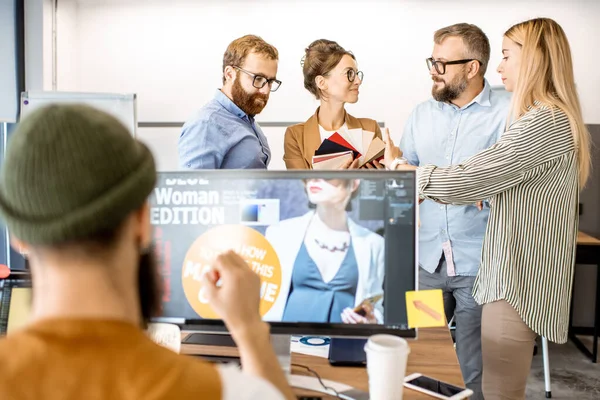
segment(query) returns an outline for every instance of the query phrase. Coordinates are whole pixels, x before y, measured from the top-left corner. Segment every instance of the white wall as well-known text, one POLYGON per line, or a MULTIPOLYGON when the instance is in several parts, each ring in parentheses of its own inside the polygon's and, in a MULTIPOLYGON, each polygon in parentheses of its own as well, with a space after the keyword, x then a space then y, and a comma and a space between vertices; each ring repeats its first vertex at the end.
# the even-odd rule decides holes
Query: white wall
POLYGON ((25 70, 26 90, 52 90, 52 78, 53 74, 52 57, 52 16, 53 0, 26 0, 24 5, 25 21, 25 70))
MULTIPOLYGON (((386 123, 396 140, 400 137, 404 123, 413 107, 429 97, 431 83, 424 61, 431 53, 433 32, 438 28, 458 22, 476 23, 488 34, 493 49, 487 77, 492 85, 501 84, 495 69, 501 58, 500 49, 503 32, 514 23, 538 16, 552 17, 562 25, 570 38, 586 123, 600 123, 600 78, 597 39, 600 35, 600 0, 497 1, 440 1, 326 0, 316 1, 150 0, 59 0, 58 49, 58 90, 69 90, 138 93, 138 121, 183 121, 212 97, 221 82, 221 65, 223 52, 230 41, 246 33, 257 33, 280 50, 279 78, 284 82, 281 89, 272 95, 268 106, 259 117, 259 121, 304 121, 315 111, 316 103, 303 87, 300 61, 306 47, 313 39, 326 38, 335 40, 355 54, 365 78, 358 104, 348 106, 349 112, 356 116, 373 118, 386 123)), ((164 132, 168 141, 176 141, 176 131, 164 132)), ((282 149, 273 149, 279 158, 282 149)), ((171 158, 162 164, 171 165, 171 158)))
POLYGON ((76 41, 79 34, 78 30, 80 21, 78 17, 78 5, 77 0, 58 0, 58 8, 56 16, 57 34, 57 42, 56 55, 58 60, 56 69, 57 89, 63 91, 85 91, 85 89, 80 89, 79 74, 80 68, 78 60, 80 54, 85 51, 85 47, 81 49, 78 46, 79 42, 76 41))
POLYGON ((0 122, 15 122, 17 114, 17 80, 16 57, 15 13, 15 0, 5 0, 0 3, 0 122))

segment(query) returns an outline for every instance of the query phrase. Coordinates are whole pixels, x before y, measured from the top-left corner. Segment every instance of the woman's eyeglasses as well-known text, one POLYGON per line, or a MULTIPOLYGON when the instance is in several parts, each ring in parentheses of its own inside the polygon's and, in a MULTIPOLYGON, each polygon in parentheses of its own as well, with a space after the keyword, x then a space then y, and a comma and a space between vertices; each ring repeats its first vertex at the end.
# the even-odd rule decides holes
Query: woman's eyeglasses
POLYGON ((357 71, 353 69, 348 69, 345 73, 349 82, 354 82, 355 78, 358 76, 359 79, 362 83, 364 75, 362 71, 357 71))

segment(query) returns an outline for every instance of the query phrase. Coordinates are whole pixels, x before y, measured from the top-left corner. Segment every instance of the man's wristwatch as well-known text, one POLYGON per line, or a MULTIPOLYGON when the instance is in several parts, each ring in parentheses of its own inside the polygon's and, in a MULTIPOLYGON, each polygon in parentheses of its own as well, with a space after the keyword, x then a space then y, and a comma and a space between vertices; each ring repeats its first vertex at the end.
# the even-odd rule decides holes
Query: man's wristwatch
POLYGON ((388 168, 388 170, 394 170, 396 169, 398 165, 407 164, 408 164, 408 162, 405 158, 401 157, 397 157, 399 158, 395 158, 391 163, 388 168))

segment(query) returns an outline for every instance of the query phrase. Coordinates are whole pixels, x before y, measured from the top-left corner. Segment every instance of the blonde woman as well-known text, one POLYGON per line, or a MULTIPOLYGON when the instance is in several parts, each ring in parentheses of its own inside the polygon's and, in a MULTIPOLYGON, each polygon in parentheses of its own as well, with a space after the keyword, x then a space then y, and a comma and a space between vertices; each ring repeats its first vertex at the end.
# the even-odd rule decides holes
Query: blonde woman
MULTIPOLYGON (((590 139, 583 120, 574 78, 570 47, 563 29, 554 20, 541 18, 527 21, 513 26, 505 33, 502 48, 503 58, 498 71, 507 90, 513 92, 510 125, 497 144, 457 165, 443 168, 427 165, 417 169, 419 190, 422 197, 445 203, 468 204, 487 199, 492 205, 482 252, 482 260, 474 291, 475 300, 482 305, 483 392, 486 400, 505 399, 523 399, 536 336, 544 336, 553 342, 566 343, 578 222, 578 204, 579 192, 586 182, 590 173, 590 139)), ((388 138, 387 159, 394 159, 399 153, 388 138)), ((400 165, 397 169, 408 169, 412 167, 400 165)))

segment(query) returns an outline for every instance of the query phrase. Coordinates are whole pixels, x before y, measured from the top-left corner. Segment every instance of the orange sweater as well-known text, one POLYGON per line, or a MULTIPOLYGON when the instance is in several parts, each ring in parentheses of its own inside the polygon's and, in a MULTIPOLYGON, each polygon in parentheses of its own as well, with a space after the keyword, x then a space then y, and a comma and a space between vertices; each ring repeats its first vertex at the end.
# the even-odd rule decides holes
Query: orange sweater
POLYGON ((127 322, 103 320, 57 319, 39 322, 11 334, 6 338, 0 339, 0 400, 148 400, 171 399, 216 400, 221 398, 221 385, 219 373, 212 365, 177 354, 152 342, 139 328, 127 322))

